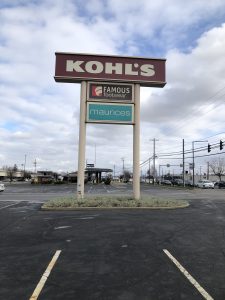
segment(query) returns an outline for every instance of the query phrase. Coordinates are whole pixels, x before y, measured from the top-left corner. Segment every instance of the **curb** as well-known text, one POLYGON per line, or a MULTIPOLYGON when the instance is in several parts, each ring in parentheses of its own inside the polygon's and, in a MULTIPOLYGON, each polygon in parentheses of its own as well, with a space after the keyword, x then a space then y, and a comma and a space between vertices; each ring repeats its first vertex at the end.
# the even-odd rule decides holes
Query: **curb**
POLYGON ((170 207, 54 207, 41 207, 41 210, 44 211, 68 211, 87 210, 120 210, 118 209, 125 210, 142 210, 140 209, 147 210, 157 210, 155 209, 162 210, 166 210, 179 209, 186 208, 190 206, 190 203, 187 203, 186 205, 170 207))

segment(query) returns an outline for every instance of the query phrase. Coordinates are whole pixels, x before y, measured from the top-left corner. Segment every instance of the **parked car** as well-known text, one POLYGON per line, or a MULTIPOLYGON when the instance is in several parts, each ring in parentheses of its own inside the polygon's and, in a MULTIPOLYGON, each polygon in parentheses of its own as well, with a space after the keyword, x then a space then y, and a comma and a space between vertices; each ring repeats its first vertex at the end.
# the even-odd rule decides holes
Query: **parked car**
POLYGON ((0 192, 5 190, 5 185, 2 183, 0 183, 0 192))
POLYGON ((183 184, 183 180, 181 179, 175 179, 170 182, 174 185, 182 186, 183 184))
POLYGON ((225 188, 225 181, 219 181, 221 182, 217 182, 214 184, 214 188, 218 188, 219 189, 225 188))
POLYGON ((169 180, 163 180, 162 179, 161 184, 168 185, 172 185, 171 181, 169 180))
POLYGON ((197 182, 196 186, 200 188, 210 188, 214 189, 214 183, 208 180, 201 180, 197 182))
POLYGON ((193 181, 189 180, 185 180, 185 186, 193 186, 193 181))

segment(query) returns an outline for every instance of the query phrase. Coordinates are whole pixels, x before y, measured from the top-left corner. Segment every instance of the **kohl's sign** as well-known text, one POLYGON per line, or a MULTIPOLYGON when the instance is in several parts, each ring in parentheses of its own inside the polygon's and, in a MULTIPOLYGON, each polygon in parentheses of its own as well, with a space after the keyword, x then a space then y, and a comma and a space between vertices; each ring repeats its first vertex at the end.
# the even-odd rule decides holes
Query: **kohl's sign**
POLYGON ((97 55, 87 54, 65 53, 56 53, 56 57, 55 80, 59 82, 80 82, 84 80, 97 80, 102 81, 107 80, 121 82, 129 82, 138 83, 144 86, 162 87, 166 84, 165 79, 165 59, 152 59, 140 57, 125 57, 117 56, 97 55))

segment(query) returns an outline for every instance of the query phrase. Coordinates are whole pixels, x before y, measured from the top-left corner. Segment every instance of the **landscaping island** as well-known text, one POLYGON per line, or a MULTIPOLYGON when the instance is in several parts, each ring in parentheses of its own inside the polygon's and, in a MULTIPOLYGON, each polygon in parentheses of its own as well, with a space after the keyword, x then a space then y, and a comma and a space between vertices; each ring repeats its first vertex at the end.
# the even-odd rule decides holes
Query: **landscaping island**
POLYGON ((142 197, 140 200, 136 200, 131 197, 127 196, 95 196, 85 196, 85 198, 79 200, 75 197, 67 197, 52 199, 43 204, 42 207, 43 210, 68 210, 89 208, 105 208, 109 209, 114 208, 137 208, 160 209, 167 209, 184 208, 189 206, 189 202, 185 200, 169 199, 147 196, 142 197))

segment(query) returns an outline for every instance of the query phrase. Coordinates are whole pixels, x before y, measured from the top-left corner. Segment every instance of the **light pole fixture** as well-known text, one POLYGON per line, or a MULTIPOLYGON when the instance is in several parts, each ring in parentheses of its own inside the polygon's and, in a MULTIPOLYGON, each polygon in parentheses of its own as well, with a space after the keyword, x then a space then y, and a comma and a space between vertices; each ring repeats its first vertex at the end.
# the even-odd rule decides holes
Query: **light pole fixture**
POLYGON ((195 187, 195 182, 194 167, 195 169, 194 160, 194 143, 199 143, 208 142, 208 140, 202 140, 198 141, 199 140, 195 141, 192 141, 192 146, 193 160, 193 167, 192 165, 193 173, 193 179, 192 177, 193 181, 193 187, 195 187))

